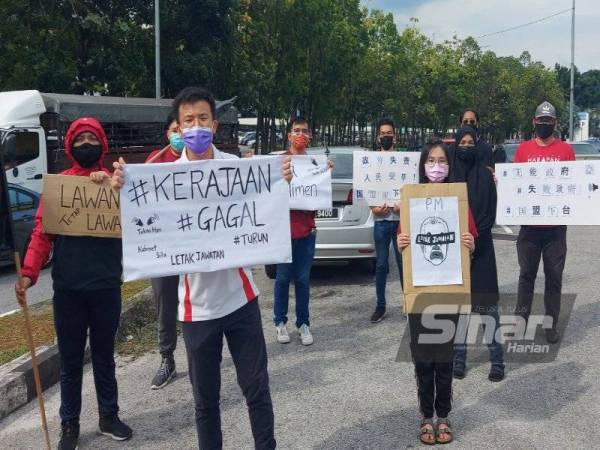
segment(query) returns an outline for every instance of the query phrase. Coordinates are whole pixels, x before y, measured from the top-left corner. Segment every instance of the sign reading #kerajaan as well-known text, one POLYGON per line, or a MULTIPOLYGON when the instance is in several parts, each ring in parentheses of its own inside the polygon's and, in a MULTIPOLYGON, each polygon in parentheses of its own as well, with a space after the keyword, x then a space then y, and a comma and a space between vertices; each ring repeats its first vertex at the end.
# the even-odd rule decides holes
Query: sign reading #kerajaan
POLYGON ((283 157, 214 160, 151 165, 137 164, 125 166, 125 184, 121 190, 124 278, 130 280, 198 272, 206 272, 234 268, 291 261, 289 209, 289 187, 282 174, 283 157))

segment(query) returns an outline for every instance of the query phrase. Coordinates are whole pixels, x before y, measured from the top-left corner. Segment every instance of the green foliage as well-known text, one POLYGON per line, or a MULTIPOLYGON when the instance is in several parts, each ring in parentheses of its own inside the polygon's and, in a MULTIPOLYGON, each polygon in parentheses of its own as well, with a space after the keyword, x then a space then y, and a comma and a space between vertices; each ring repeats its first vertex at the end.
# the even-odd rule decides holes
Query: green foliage
MULTIPOLYGON (((534 107, 543 100, 550 100, 562 114, 562 122, 568 121, 565 109, 568 96, 570 70, 558 65, 552 70, 533 60, 526 51, 519 57, 498 57, 492 52, 483 52, 474 38, 434 43, 419 31, 417 19, 399 31, 392 14, 360 7, 360 0, 170 0, 161 2, 161 34, 162 90, 164 97, 172 97, 186 85, 208 86, 220 99, 236 95, 240 110, 258 115, 261 147, 265 150, 275 148, 275 119, 287 120, 298 111, 309 118, 317 138, 333 143, 350 143, 355 130, 361 130, 361 143, 367 145, 366 134, 383 115, 393 117, 409 146, 434 133, 444 134, 457 126, 460 111, 467 106, 476 108, 482 117, 482 131, 495 142, 518 133, 529 134, 534 107)), ((121 96, 154 96, 154 3, 141 0, 111 0, 96 2, 89 0, 0 0, 3 17, 0 24, 0 89, 37 89, 50 92, 93 93, 121 96)), ((597 108, 600 104, 600 71, 576 73, 576 102, 583 108, 597 108)))

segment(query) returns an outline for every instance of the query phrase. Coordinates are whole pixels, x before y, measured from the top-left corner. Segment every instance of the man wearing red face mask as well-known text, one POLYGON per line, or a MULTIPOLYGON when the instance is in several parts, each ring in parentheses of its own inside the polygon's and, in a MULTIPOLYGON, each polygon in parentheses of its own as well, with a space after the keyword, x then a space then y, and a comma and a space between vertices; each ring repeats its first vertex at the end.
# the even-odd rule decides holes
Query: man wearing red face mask
MULTIPOLYGON (((290 215, 292 246, 292 262, 277 265, 274 289, 274 321, 278 343, 290 343, 290 338, 286 326, 288 318, 289 290, 290 281, 294 280, 296 299, 296 326, 299 331, 301 341, 303 345, 310 345, 314 342, 310 331, 309 310, 310 284, 310 273, 314 257, 316 237, 315 215, 314 211, 308 211, 290 210, 290 215)), ((288 135, 290 146, 287 155, 304 155, 311 138, 309 123, 304 117, 297 117, 292 121, 288 135)))
MULTIPOLYGON (((60 378, 61 402, 59 413, 61 420, 61 437, 57 447, 59 450, 76 449, 78 440, 84 353, 88 329, 99 416, 99 432, 121 441, 129 439, 133 431, 119 419, 117 382, 115 377, 114 344, 121 311, 121 283, 122 265, 121 240, 112 238, 64 236, 46 234, 42 228, 43 209, 40 203, 23 266, 23 280, 14 287, 20 304, 25 302, 25 291, 37 281, 41 269, 46 262, 52 246, 55 252, 52 273, 54 293, 53 301, 54 321, 61 361, 60 378)), ((108 141, 102 126, 96 119, 87 117, 74 121, 67 131, 65 142, 65 153, 72 161, 72 166, 60 175, 89 176, 94 181, 100 181, 110 174, 101 161, 108 150, 108 141)))

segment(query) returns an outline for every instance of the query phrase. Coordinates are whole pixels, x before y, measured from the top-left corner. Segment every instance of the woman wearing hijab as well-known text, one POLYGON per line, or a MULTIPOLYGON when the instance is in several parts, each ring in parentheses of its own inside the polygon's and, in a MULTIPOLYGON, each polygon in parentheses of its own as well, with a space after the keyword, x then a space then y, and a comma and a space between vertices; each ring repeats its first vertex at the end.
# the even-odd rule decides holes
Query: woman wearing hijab
MULTIPOLYGON (((450 178, 452 182, 466 182, 470 208, 474 216, 478 232, 471 267, 471 285, 473 312, 493 317, 498 328, 498 307, 499 293, 496 262, 492 234, 492 228, 495 222, 497 198, 496 188, 492 173, 486 166, 486 156, 480 147, 476 145, 477 135, 476 130, 469 126, 464 126, 456 133, 455 144, 451 155, 452 163, 452 171, 450 178)), ((491 370, 488 377, 490 381, 501 381, 504 377, 504 369, 502 347, 495 339, 487 345, 490 353, 491 370)), ((454 377, 458 379, 464 378, 466 365, 466 344, 455 344, 454 377)))

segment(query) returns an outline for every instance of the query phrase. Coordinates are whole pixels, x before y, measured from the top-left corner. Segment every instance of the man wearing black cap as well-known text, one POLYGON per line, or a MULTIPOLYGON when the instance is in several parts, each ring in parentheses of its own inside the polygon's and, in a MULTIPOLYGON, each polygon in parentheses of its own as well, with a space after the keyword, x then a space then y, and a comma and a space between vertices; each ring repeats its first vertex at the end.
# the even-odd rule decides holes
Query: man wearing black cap
MULTIPOLYGON (((542 225, 538 226, 522 226, 517 241, 517 249, 520 272, 518 290, 517 312, 527 320, 530 314, 535 282, 541 257, 544 263, 545 283, 544 300, 546 315, 553 317, 552 329, 545 329, 547 342, 556 343, 559 338, 556 328, 560 310, 560 301, 562 286, 562 278, 566 257, 567 248, 566 241, 566 226, 557 226, 542 225)), ((546 101, 537 106, 533 122, 535 129, 535 138, 522 143, 518 148, 515 154, 514 162, 519 163, 531 162, 574 161, 575 155, 572 147, 554 136, 557 123, 556 111, 553 105, 546 101)))

